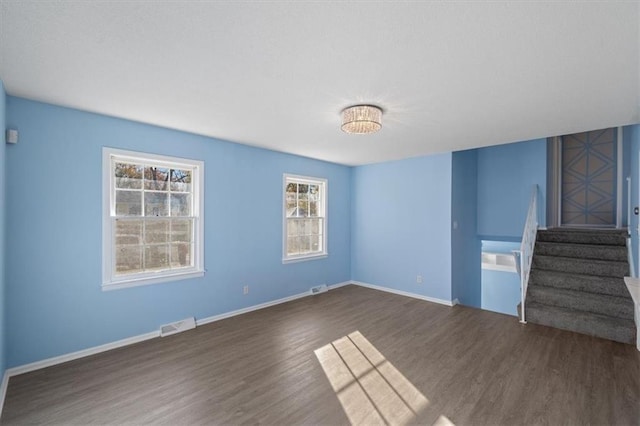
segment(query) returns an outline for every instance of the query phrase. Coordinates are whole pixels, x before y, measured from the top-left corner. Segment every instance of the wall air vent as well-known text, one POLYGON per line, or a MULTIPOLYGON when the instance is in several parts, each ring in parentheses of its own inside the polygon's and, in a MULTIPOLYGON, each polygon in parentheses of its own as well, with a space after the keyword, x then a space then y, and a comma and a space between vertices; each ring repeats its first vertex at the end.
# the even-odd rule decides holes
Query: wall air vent
POLYGON ((310 289, 310 293, 313 295, 325 292, 329 291, 328 290, 328 288, 326 284, 324 284, 317 286, 313 287, 310 289))
POLYGON ((160 326, 160 336, 163 337, 167 336, 188 330, 192 329, 196 327, 195 318, 191 317, 183 320, 160 326))

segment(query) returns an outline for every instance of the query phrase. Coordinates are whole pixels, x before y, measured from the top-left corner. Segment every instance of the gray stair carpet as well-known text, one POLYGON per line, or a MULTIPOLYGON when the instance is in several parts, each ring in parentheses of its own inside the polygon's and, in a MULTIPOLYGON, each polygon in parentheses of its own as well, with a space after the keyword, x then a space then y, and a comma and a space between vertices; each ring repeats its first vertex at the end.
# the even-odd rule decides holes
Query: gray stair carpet
POLYGON ((558 228, 538 231, 526 299, 525 310, 527 322, 549 326, 634 345, 636 338, 633 302, 622 277, 629 275, 626 244, 627 230, 591 230, 558 228))

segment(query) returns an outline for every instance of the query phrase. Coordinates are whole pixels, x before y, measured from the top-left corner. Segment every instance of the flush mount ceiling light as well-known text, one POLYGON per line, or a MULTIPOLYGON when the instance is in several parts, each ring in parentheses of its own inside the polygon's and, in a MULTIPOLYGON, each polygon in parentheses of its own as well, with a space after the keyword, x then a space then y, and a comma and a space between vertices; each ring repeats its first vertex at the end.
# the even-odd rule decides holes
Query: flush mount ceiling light
POLYGON ((345 108, 342 112, 342 124, 341 128, 345 133, 360 134, 367 134, 374 133, 380 130, 381 128, 382 109, 376 106, 370 105, 357 105, 345 108))

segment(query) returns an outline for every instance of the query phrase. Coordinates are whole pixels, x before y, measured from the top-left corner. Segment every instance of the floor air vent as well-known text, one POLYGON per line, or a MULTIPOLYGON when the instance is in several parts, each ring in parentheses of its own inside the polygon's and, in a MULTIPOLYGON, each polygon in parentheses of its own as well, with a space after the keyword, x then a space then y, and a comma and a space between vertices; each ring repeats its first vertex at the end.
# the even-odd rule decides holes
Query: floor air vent
POLYGON ((328 291, 328 288, 326 284, 321 284, 323 285, 316 286, 311 288, 310 291, 312 295, 318 294, 321 293, 328 291))
POLYGON ((196 326, 194 317, 190 317, 183 320, 160 326, 160 336, 163 337, 167 336, 195 328, 196 326))

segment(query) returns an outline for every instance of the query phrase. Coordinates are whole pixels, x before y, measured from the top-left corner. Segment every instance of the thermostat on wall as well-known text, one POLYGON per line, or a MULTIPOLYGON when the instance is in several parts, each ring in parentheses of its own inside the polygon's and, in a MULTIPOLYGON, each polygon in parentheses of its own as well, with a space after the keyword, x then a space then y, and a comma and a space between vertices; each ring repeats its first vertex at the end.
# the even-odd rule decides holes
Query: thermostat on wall
POLYGON ((6 141, 7 143, 16 144, 18 141, 18 131, 15 129, 7 129, 6 132, 6 141))

